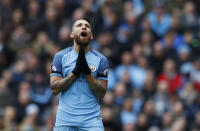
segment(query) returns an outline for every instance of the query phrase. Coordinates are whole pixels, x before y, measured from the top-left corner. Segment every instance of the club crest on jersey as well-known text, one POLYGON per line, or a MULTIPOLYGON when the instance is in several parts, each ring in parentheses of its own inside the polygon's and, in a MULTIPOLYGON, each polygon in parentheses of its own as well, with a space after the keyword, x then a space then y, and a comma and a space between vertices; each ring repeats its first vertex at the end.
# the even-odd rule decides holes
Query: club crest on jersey
POLYGON ((108 68, 104 70, 104 75, 108 75, 109 71, 109 69, 108 68))
POLYGON ((52 65, 51 68, 52 71, 56 71, 56 67, 52 65))
POLYGON ((92 72, 95 72, 96 70, 96 66, 94 65, 90 65, 89 67, 92 72))

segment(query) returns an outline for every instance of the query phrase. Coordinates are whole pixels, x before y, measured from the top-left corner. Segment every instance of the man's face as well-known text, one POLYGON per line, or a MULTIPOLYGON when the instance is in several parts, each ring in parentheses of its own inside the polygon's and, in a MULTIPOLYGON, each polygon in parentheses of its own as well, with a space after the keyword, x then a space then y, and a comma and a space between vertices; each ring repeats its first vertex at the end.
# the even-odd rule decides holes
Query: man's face
POLYGON ((84 45, 88 45, 91 39, 92 41, 93 37, 91 30, 91 25, 85 20, 78 20, 74 23, 71 35, 71 38, 75 40, 77 43, 77 44, 82 45, 80 44, 84 45))

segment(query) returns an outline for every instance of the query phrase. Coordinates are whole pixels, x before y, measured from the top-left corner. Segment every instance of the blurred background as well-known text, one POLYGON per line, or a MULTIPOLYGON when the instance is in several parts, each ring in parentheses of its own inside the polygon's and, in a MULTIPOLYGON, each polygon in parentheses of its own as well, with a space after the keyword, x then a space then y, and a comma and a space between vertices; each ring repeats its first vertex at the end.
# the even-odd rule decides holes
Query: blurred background
POLYGON ((51 131, 53 127, 58 103, 58 98, 51 94, 49 82, 50 67, 55 53, 73 44, 70 35, 73 20, 85 17, 87 17, 91 20, 94 39, 90 44, 92 48, 97 50, 104 54, 109 60, 110 66, 108 90, 101 104, 101 108, 104 126, 106 131, 200 131, 200 22, 200 0, 0 0, 0 130, 3 131, 51 131))

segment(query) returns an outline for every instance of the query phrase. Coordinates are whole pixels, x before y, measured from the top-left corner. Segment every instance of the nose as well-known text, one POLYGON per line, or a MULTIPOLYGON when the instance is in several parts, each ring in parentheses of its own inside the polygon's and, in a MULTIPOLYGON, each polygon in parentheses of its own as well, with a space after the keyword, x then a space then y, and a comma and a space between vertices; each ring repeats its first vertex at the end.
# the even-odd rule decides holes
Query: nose
POLYGON ((83 25, 82 30, 86 30, 86 26, 84 26, 83 25))
POLYGON ((85 24, 83 24, 82 27, 83 30, 86 30, 87 28, 85 24))

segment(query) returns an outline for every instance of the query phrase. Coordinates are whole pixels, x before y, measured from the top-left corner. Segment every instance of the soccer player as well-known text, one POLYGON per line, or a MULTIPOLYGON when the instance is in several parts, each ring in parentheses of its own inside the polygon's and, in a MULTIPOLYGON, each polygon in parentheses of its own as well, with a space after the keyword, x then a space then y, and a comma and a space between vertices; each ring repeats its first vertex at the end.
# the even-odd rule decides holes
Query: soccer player
POLYGON ((104 131, 100 109, 99 100, 103 98, 106 92, 107 85, 108 67, 108 61, 106 57, 98 52, 90 48, 89 42, 93 39, 93 35, 91 29, 90 21, 86 19, 81 19, 76 21, 75 21, 72 28, 71 37, 73 40, 73 47, 69 47, 55 54, 52 65, 51 72, 51 76, 50 80, 51 88, 53 94, 59 94, 59 103, 56 118, 55 124, 54 131, 104 131))

